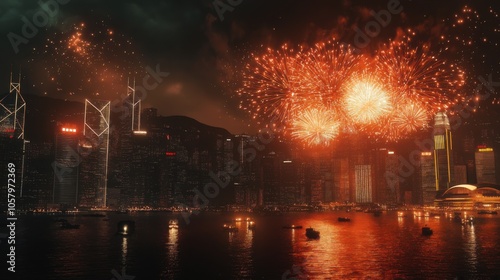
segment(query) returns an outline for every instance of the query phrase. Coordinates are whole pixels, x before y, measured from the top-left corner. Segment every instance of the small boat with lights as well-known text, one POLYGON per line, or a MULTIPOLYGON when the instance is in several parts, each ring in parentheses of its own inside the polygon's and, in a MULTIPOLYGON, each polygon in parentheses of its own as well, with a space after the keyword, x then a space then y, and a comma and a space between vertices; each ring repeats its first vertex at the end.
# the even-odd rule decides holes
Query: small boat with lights
POLYGON ((301 229, 304 227, 300 225, 286 225, 281 228, 286 229, 301 229))
POLYGON ((124 221, 120 221, 117 225, 118 234, 126 236, 132 234, 135 230, 135 222, 130 220, 122 220, 124 221))
POLYGON ((228 232, 238 232, 238 228, 234 225, 230 224, 224 224, 223 227, 224 230, 228 232))
POLYGON ((474 217, 472 216, 465 218, 462 219, 462 224, 465 225, 472 225, 474 222, 474 217))
POLYGON ((178 229, 179 225, 178 224, 178 220, 174 219, 173 219, 169 221, 169 229, 178 229))
POLYGON ((256 225, 254 221, 248 221, 248 229, 253 229, 251 230, 255 229, 256 225))
POLYGON ((320 232, 315 230, 312 228, 307 228, 306 231, 306 237, 310 239, 319 239, 320 235, 320 232))

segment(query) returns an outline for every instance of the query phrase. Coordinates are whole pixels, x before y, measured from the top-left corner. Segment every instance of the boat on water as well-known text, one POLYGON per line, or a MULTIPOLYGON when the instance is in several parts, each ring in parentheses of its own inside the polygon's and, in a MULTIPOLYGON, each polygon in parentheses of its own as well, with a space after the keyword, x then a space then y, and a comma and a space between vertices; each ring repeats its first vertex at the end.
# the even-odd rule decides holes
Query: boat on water
POLYGON ((254 221, 248 221, 248 229, 255 229, 256 225, 254 221))
POLYGON ((230 224, 224 224, 223 227, 224 230, 228 232, 238 232, 238 228, 234 225, 230 224))
POLYGON ((350 218, 346 217, 338 217, 338 221, 341 222, 349 222, 352 220, 350 218))
POLYGON ((463 225, 472 225, 474 222, 474 217, 471 216, 467 218, 463 218, 461 222, 462 222, 463 225))
POLYGON ((423 228, 422 226, 422 235, 427 236, 429 236, 433 234, 433 230, 429 227, 426 224, 423 228))
POLYGON ((132 234, 135 230, 135 222, 130 220, 123 220, 119 222, 118 222, 117 226, 118 234, 126 236, 132 234))
POLYGON ((493 210, 480 210, 476 213, 481 214, 488 214, 497 215, 498 213, 497 211, 493 210))
POLYGON ((307 228, 306 231, 306 237, 310 239, 319 239, 320 235, 320 232, 315 230, 312 228, 307 228))
POLYGON ((169 221, 169 229, 178 229, 179 225, 178 226, 178 221, 177 219, 173 219, 169 221))
POLYGON ((63 221, 61 224, 61 229, 79 229, 80 227, 80 225, 78 224, 72 224, 66 221, 63 221))
POLYGON ((304 227, 300 225, 286 225, 281 228, 286 229, 301 229, 304 227))

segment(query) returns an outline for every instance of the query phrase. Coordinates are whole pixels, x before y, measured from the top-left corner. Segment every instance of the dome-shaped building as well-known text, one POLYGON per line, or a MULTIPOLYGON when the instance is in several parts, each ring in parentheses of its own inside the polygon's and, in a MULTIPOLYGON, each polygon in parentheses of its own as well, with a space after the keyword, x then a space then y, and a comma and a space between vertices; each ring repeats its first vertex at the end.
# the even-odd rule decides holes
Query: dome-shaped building
POLYGON ((451 187, 440 195, 435 198, 435 206, 440 207, 448 207, 467 208, 471 209, 476 208, 487 208, 491 207, 496 208, 500 207, 500 186, 491 184, 479 184, 477 185, 462 184, 451 187))

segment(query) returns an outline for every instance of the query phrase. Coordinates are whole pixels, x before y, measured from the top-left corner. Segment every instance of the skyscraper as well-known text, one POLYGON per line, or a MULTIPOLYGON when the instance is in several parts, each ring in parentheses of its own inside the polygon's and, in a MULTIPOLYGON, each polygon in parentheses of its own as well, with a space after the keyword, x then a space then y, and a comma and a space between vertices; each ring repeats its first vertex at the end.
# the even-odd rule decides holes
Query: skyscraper
POLYGON ((55 153, 55 160, 53 163, 54 174, 52 203, 58 204, 62 207, 70 207, 77 206, 78 202, 78 175, 81 158, 77 152, 78 148, 79 134, 75 126, 61 126, 56 130, 55 153))
POLYGON ((435 175, 434 160, 432 154, 433 153, 429 151, 425 151, 420 153, 420 178, 422 194, 422 203, 425 205, 434 205, 434 200, 436 196, 436 184, 435 175))
POLYGON ((110 101, 95 101, 85 100, 85 111, 83 135, 84 139, 80 143, 79 148, 83 158, 80 175, 81 189, 81 196, 80 205, 83 207, 95 207, 99 208, 106 207, 108 165, 109 145, 110 123, 110 101))
POLYGON ((479 146, 475 154, 476 169, 477 183, 479 184, 483 183, 496 184, 495 163, 495 159, 494 152, 493 148, 484 146, 479 146))
POLYGON ((435 117, 433 134, 434 140, 434 156, 435 178, 435 187, 437 192, 442 192, 451 187, 453 182, 453 170, 452 139, 452 135, 449 120, 447 116, 444 112, 438 112, 435 117))
POLYGON ((355 194, 355 198, 357 203, 369 203, 373 202, 372 189, 373 188, 372 183, 371 165, 354 165, 354 174, 355 194))

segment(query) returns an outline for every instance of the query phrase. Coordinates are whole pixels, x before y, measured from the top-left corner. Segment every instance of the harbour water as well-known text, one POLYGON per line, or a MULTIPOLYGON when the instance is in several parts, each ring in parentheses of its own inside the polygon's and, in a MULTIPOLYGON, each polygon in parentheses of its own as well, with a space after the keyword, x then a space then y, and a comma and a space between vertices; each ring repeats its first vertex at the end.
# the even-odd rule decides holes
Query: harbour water
MULTIPOLYGON (((401 218, 396 211, 383 212, 379 217, 369 213, 340 211, 315 213, 289 213, 277 215, 238 214, 230 213, 208 213, 191 216, 190 223, 186 224, 181 216, 171 213, 152 213, 108 214, 109 221, 99 217, 65 217, 71 224, 80 224, 80 229, 60 229, 53 217, 41 216, 19 216, 16 232, 16 272, 5 274, 10 279, 117 279, 339 279, 500 279, 500 217, 496 215, 478 215, 474 212, 466 213, 475 217, 474 223, 462 225, 443 213, 437 217, 416 217, 409 211, 401 218), (116 235, 119 220, 135 220, 136 230, 131 236, 116 235), (239 232, 225 232, 222 225, 237 217, 243 218, 243 222, 236 222, 239 232), (318 240, 308 240, 305 235, 305 229, 310 226, 321 232, 318 240), (432 236, 422 236, 421 229, 426 224, 434 230, 432 236), (179 229, 168 229, 170 219, 179 219, 179 229), (257 226, 253 229, 248 229, 245 217, 251 217, 257 226), (284 229, 283 225, 302 225, 303 229, 284 229), (350 222, 338 222, 337 217, 350 217, 350 222)), ((1 243, 2 253, 7 251, 6 245, 1 243)))

